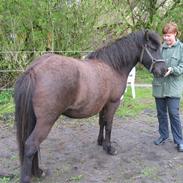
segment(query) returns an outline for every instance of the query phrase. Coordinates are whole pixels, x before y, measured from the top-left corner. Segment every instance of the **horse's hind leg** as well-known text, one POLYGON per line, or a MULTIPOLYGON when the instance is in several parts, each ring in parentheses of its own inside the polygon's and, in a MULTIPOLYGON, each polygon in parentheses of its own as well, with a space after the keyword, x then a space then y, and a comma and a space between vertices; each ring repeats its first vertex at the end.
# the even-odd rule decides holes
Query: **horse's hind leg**
POLYGON ((120 103, 120 101, 116 101, 118 102, 111 102, 106 105, 103 110, 104 110, 103 113, 103 124, 105 124, 105 138, 102 145, 103 145, 103 149, 109 154, 113 155, 117 154, 116 150, 115 149, 111 144, 111 135, 112 127, 113 117, 116 110, 120 103))
MULTIPOLYGON (((37 122, 35 127, 33 131, 26 141, 25 145, 24 154, 24 158, 22 167, 21 172, 21 183, 30 183, 31 178, 33 169, 33 165, 32 162, 35 154, 38 150, 41 143, 47 136, 49 132, 55 121, 49 122, 48 120, 44 121, 37 119, 37 122)), ((40 172, 41 174, 41 170, 39 168, 40 172)))
POLYGON ((34 137, 33 132, 26 141, 24 149, 24 154, 23 163, 21 169, 21 174, 20 183, 30 183, 31 178, 32 174, 32 162, 35 154, 38 150, 39 146, 37 148, 35 144, 34 145, 33 135, 34 137))

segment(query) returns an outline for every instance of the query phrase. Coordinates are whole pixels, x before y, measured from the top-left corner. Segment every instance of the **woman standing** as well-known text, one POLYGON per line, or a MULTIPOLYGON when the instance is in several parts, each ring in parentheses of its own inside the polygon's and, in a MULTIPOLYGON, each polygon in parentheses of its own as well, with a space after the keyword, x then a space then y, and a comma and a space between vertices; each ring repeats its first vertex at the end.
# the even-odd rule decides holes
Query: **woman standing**
POLYGON ((160 137, 156 140, 154 142, 155 145, 158 145, 164 142, 169 136, 169 132, 168 117, 169 115, 170 124, 173 137, 174 143, 177 144, 177 149, 179 152, 183 152, 183 140, 181 123, 179 114, 180 102, 180 98, 183 92, 183 44, 177 39, 178 29, 177 25, 173 21, 165 25, 162 30, 163 36, 162 54, 163 58, 166 62, 168 69, 166 74, 164 78, 158 78, 154 77, 153 82, 153 95, 155 98, 157 113, 158 120, 159 124, 159 131, 160 137))

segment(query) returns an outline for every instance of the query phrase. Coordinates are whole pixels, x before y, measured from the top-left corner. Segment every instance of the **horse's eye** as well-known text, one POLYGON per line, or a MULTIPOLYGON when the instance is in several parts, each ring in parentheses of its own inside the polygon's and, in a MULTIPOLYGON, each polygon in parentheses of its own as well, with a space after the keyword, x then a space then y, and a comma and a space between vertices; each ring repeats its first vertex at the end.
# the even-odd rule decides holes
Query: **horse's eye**
POLYGON ((149 49, 154 50, 152 51, 157 51, 158 50, 156 46, 150 45, 148 45, 149 49))
POLYGON ((151 50, 153 51, 157 51, 159 49, 159 45, 155 42, 153 41, 151 41, 147 43, 147 47, 151 50))

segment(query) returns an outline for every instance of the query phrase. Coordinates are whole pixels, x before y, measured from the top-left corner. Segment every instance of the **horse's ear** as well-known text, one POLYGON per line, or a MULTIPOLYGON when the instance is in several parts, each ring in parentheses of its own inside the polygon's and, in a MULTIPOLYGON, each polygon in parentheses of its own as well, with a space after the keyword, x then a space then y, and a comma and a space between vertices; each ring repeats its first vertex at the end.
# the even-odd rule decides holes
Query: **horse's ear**
POLYGON ((148 32, 150 31, 146 30, 145 31, 145 36, 144 34, 145 38, 145 41, 149 41, 149 36, 148 32))

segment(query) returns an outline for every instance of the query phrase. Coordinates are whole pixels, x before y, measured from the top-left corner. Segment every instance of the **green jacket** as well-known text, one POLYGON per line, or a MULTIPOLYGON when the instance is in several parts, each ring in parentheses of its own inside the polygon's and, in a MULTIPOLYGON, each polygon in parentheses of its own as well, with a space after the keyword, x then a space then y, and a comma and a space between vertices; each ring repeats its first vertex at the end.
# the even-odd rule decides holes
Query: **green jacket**
POLYGON ((183 92, 183 43, 182 43, 178 40, 177 40, 175 45, 171 46, 173 47, 169 47, 164 43, 162 46, 162 56, 166 63, 167 67, 172 67, 173 69, 172 73, 166 77, 162 78, 154 77, 153 80, 152 84, 153 94, 154 97, 162 98, 163 97, 181 97, 181 96, 183 92))

